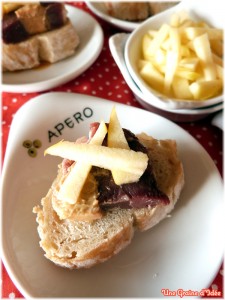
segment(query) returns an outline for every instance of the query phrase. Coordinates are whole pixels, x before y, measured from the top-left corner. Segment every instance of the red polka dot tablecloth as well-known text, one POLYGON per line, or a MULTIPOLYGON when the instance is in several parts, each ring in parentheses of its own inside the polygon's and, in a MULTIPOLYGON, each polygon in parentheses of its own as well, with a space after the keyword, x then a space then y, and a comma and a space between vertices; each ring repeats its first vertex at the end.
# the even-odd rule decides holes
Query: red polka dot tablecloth
MULTIPOLYGON (((103 48, 99 56, 90 68, 78 77, 63 85, 53 89, 50 91, 60 91, 70 93, 77 93, 90 95, 99 97, 125 104, 137 107, 142 108, 140 104, 136 100, 120 72, 111 55, 108 44, 109 37, 114 34, 122 31, 115 28, 109 24, 101 20, 90 12, 85 3, 80 2, 69 3, 89 13, 96 18, 102 27, 104 32, 104 43, 103 48)), ((176 123, 192 135, 206 150, 210 155, 222 176, 223 149, 222 147, 223 133, 221 129, 214 127, 211 123, 212 115, 204 119, 199 121, 188 123, 176 123)), ((2 92, 2 159, 4 162, 4 156, 11 123, 14 115, 20 107, 31 99, 43 93, 10 93, 2 92)), ((2 265, 2 279, 1 284, 2 298, 24 298, 23 296, 15 286, 9 276, 3 264, 2 265)), ((217 275, 209 287, 205 287, 211 290, 221 291, 222 296, 217 298, 223 298, 223 265, 221 265, 217 275)))

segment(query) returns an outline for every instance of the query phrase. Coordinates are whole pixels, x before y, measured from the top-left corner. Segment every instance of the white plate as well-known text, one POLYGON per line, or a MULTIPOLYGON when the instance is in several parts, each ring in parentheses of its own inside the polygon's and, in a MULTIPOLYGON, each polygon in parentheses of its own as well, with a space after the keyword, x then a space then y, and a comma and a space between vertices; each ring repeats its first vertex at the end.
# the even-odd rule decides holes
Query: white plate
POLYGON ((99 17, 105 21, 121 29, 128 31, 132 31, 137 28, 137 26, 141 24, 141 22, 134 22, 122 20, 118 19, 113 17, 108 14, 104 5, 102 2, 88 1, 86 1, 86 3, 89 9, 99 17))
POLYGON ((68 270, 56 266, 45 258, 39 244, 36 221, 32 209, 46 193, 52 181, 56 175, 57 165, 61 160, 56 157, 44 157, 43 152, 49 145, 62 139, 73 140, 88 133, 89 123, 103 119, 107 122, 114 102, 109 101, 85 95, 65 93, 46 93, 28 102, 16 113, 10 130, 2 177, 2 244, 3 261, 11 277, 18 288, 27 299, 35 297, 154 297, 162 297, 161 289, 168 289, 175 291, 179 289, 196 291, 200 292, 202 288, 207 288, 217 273, 223 257, 224 218, 223 187, 221 178, 212 160, 200 144, 185 131, 170 121, 147 111, 116 103, 117 110, 122 126, 131 129, 134 133, 145 132, 159 139, 173 138, 177 140, 179 153, 184 166, 185 178, 185 187, 171 217, 164 220, 152 229, 144 233, 136 233, 134 240, 127 248, 109 261, 87 270, 68 270), (23 141, 38 139, 43 143, 35 158, 28 157, 27 150, 22 145, 23 141))
POLYGON ((217 127, 221 129, 222 130, 224 130, 224 116, 222 111, 220 112, 219 113, 215 115, 211 121, 212 124, 217 127))
POLYGON ((74 55, 54 64, 51 64, 46 67, 16 72, 4 72, 2 78, 2 87, 4 91, 11 92, 35 92, 50 89, 67 82, 77 77, 78 76, 92 65, 99 55, 103 46, 103 34, 102 29, 95 19, 89 14, 77 8, 67 5, 68 15, 80 38, 80 43, 74 55))

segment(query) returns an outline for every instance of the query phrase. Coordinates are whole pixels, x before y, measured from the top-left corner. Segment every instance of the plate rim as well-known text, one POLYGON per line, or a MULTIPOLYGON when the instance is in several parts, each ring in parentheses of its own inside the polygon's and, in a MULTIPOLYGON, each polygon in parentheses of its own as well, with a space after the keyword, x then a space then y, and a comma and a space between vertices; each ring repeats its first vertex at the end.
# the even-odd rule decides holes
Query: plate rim
POLYGON ((127 30, 128 31, 132 31, 138 27, 142 22, 143 21, 138 22, 134 22, 118 19, 109 15, 96 7, 96 3, 97 5, 102 2, 100 1, 89 1, 87 0, 85 1, 89 9, 100 18, 105 21, 121 29, 127 30))

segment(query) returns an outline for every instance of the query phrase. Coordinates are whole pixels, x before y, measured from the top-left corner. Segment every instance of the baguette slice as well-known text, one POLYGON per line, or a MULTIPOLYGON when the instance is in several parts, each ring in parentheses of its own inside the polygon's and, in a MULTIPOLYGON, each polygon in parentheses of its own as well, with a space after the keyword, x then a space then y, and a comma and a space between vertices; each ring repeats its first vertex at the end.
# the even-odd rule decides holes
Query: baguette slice
POLYGON ((38 40, 34 37, 27 39, 26 41, 15 44, 8 44, 2 43, 2 63, 3 71, 12 71, 28 69, 33 68, 39 65, 40 64, 38 52, 39 46, 38 40))
POLYGON ((150 14, 149 7, 147 2, 122 2, 106 1, 104 3, 106 11, 108 14, 116 18, 123 20, 136 21, 140 21, 146 19, 150 14))
POLYGON ((135 228, 143 231, 148 229, 155 225, 170 213, 179 197, 184 184, 184 179, 183 168, 177 153, 176 142, 173 140, 156 140, 144 134, 140 134, 138 138, 149 150, 148 154, 151 161, 153 169, 159 188, 169 196, 170 204, 166 206, 159 205, 153 208, 149 207, 140 209, 124 209, 116 208, 107 211, 101 219, 95 220, 91 223, 82 221, 77 221, 69 219, 61 220, 58 217, 52 206, 53 190, 62 177, 61 168, 47 195, 41 201, 42 207, 38 206, 34 207, 33 211, 37 214, 38 231, 40 238, 40 245, 43 249, 47 258, 59 266, 70 268, 87 268, 99 263, 107 260, 123 249, 131 242, 135 228))
POLYGON ((138 138, 142 143, 148 150, 148 155, 153 167, 153 172, 159 189, 163 192, 168 196, 170 200, 170 204, 166 206, 159 205, 154 208, 148 209, 140 209, 134 211, 135 223, 136 227, 141 231, 147 230, 154 226, 163 219, 171 212, 179 197, 182 189, 184 185, 184 176, 183 167, 178 157, 176 141, 174 140, 158 140, 153 138, 149 136, 144 133, 137 135, 138 138))
POLYGON ((79 44, 80 40, 75 29, 69 20, 65 25, 57 29, 47 32, 35 35, 27 40, 26 41, 14 44, 7 44, 3 43, 2 52, 2 57, 3 71, 13 71, 29 69, 36 67, 43 61, 51 63, 54 63, 65 58, 70 56, 74 54, 79 44))
POLYGON ((69 20, 65 25, 57 29, 44 33, 37 35, 37 38, 39 42, 39 55, 40 61, 46 61, 52 63, 54 63, 61 60, 74 54, 77 47, 80 41, 78 36, 71 22, 69 20))

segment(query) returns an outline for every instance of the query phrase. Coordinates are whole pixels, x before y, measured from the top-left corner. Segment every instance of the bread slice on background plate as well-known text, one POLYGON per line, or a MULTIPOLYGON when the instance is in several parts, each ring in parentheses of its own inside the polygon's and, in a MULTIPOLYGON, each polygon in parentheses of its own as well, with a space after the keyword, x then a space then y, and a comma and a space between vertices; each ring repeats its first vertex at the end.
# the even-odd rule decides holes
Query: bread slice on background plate
POLYGON ((137 21, 142 21, 148 18, 149 17, 161 12, 173 6, 179 2, 177 1, 169 1, 164 2, 150 1, 139 1, 141 2, 134 1, 136 2, 128 1, 104 1, 104 5, 107 13, 111 16, 121 20, 139 22, 137 21))
POLYGON ((65 25, 57 29, 48 32, 37 34, 22 42, 13 44, 14 43, 7 44, 3 43, 2 59, 3 69, 5 71, 12 71, 30 69, 39 66, 43 62, 54 63, 70 56, 74 54, 79 44, 80 39, 70 21, 68 21, 65 25), (68 40, 68 36, 70 37, 68 40))
POLYGON ((135 230, 145 231, 149 229, 165 218, 173 209, 179 197, 184 184, 184 176, 182 164, 178 156, 176 142, 173 140, 157 140, 143 133, 136 136, 139 140, 148 150, 148 155, 158 187, 161 191, 167 195, 170 201, 169 205, 157 205, 153 207, 150 206, 138 209, 134 208, 128 209, 114 208, 107 210, 103 217, 91 222, 79 221, 72 219, 60 219, 52 206, 52 201, 54 198, 54 191, 61 182, 63 175, 62 162, 59 166, 58 174, 46 196, 41 201, 42 206, 36 206, 33 211, 37 214, 38 231, 40 238, 40 245, 43 249, 47 258, 59 266, 72 269, 77 268, 88 268, 107 260, 129 245, 133 237, 135 230))
POLYGON ((67 11, 64 3, 54 2, 23 3, 4 3, 3 6, 2 29, 2 35, 3 43, 2 50, 2 61, 3 71, 15 71, 31 69, 36 67, 43 63, 54 63, 64 59, 74 54, 80 42, 80 38, 70 20, 67 16, 67 11))
POLYGON ((150 10, 149 6, 147 2, 123 2, 105 1, 104 3, 106 10, 108 14, 114 17, 122 20, 133 21, 140 21, 145 19, 150 16, 150 10))

